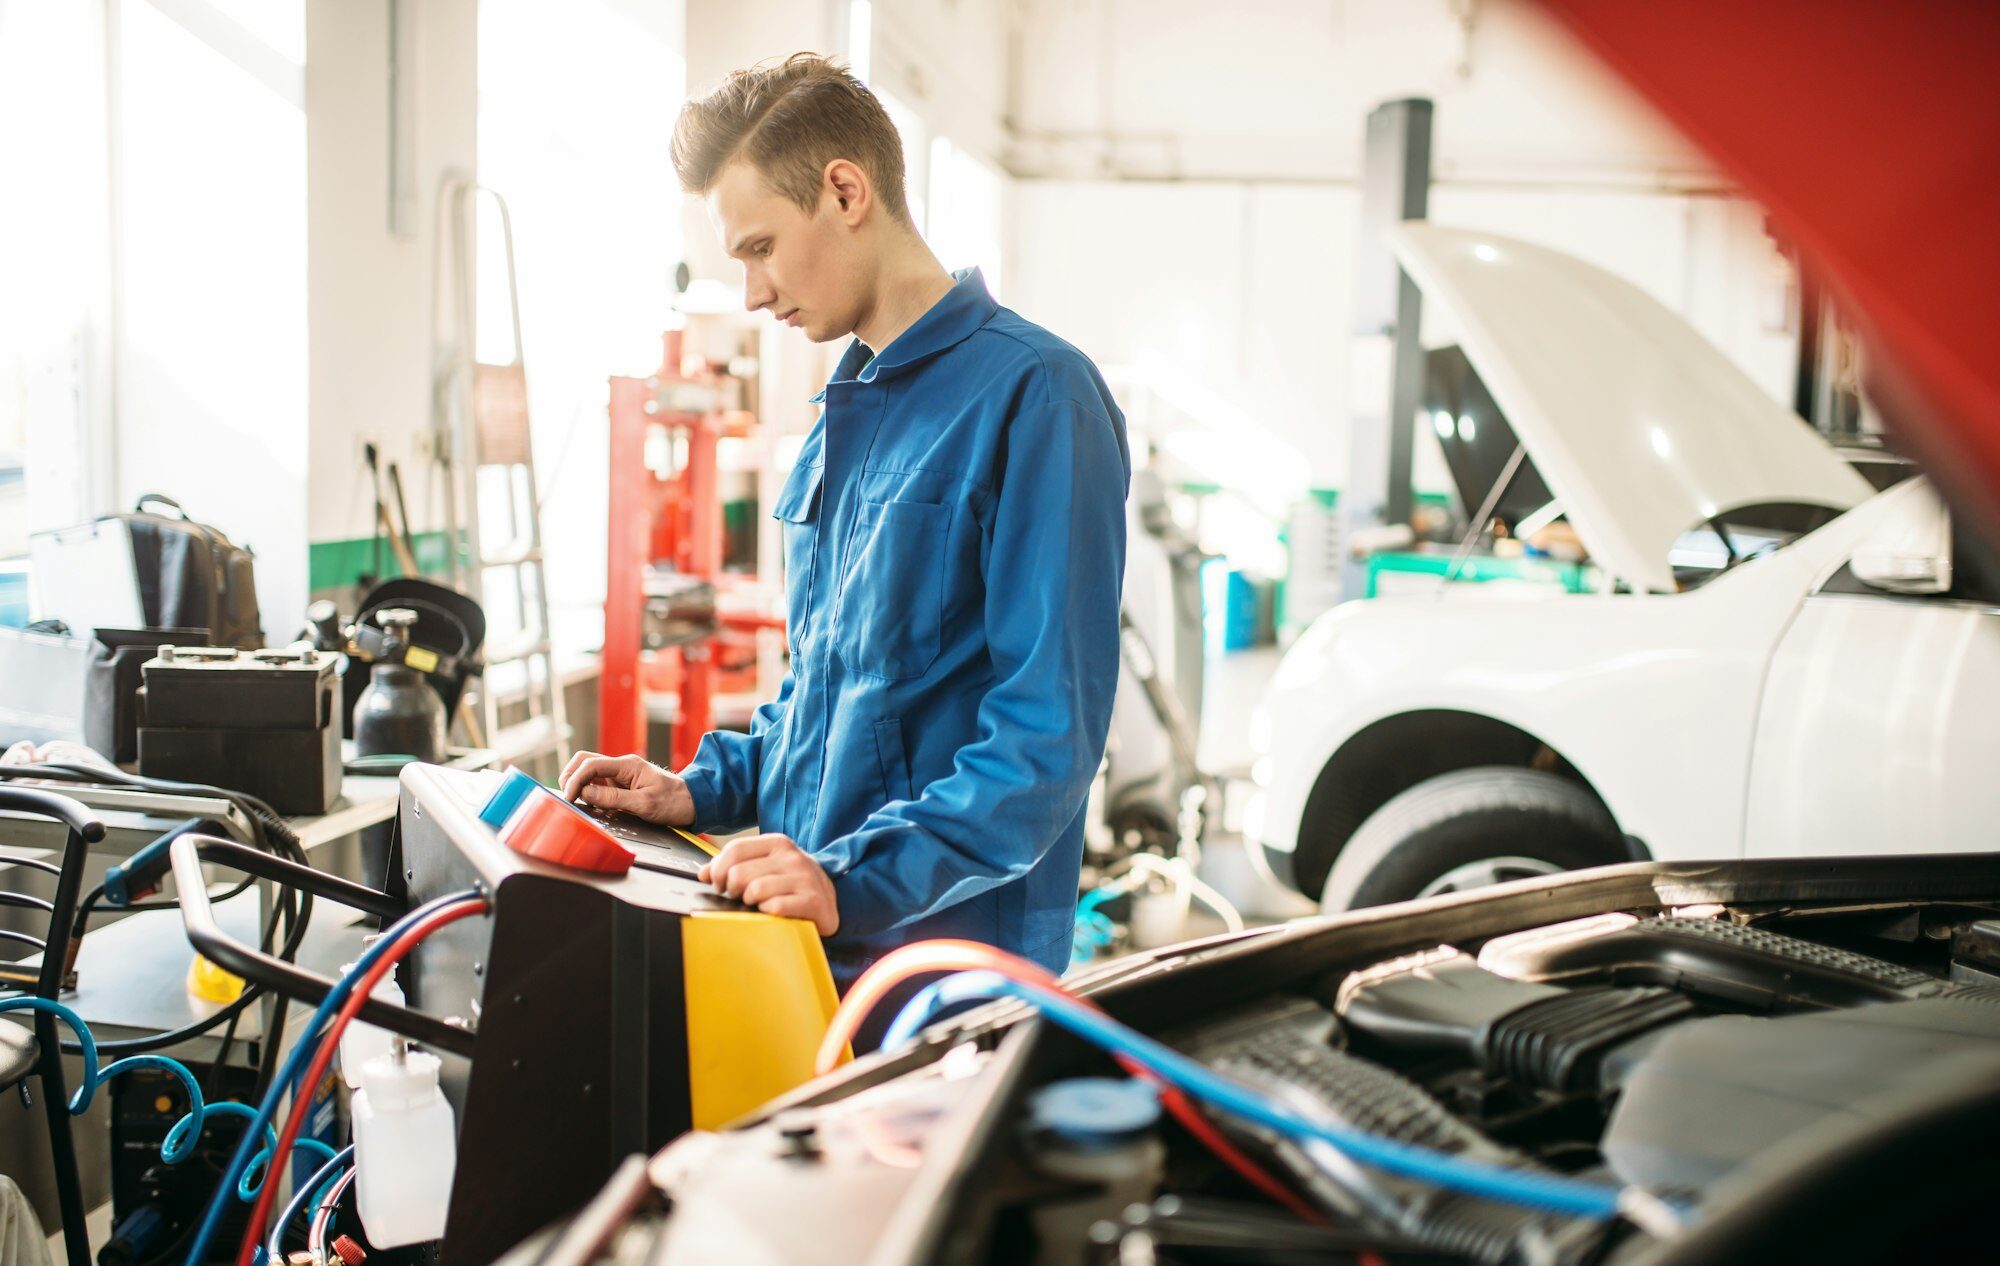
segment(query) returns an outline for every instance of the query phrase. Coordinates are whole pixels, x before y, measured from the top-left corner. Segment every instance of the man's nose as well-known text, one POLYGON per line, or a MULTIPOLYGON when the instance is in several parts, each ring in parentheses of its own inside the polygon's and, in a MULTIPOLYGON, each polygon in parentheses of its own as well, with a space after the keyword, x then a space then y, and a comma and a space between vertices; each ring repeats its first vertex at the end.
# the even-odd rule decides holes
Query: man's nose
POLYGON ((770 287, 754 274, 746 272, 745 283, 745 306, 748 311, 755 312, 774 302, 775 296, 770 287))

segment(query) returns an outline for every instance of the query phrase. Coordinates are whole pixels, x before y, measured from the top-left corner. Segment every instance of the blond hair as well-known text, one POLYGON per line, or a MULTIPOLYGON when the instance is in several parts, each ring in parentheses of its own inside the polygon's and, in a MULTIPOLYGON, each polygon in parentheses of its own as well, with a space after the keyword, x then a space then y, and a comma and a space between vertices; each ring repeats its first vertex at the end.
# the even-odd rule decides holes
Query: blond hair
POLYGON ((671 142, 671 158, 683 189, 698 196, 710 192, 723 169, 738 159, 747 160, 772 188, 810 214, 818 204, 826 165, 837 159, 851 160, 867 174, 881 202, 895 220, 909 226, 902 145, 894 125, 879 100, 846 69, 819 55, 799 52, 780 63, 735 72, 715 91, 682 107, 671 142))

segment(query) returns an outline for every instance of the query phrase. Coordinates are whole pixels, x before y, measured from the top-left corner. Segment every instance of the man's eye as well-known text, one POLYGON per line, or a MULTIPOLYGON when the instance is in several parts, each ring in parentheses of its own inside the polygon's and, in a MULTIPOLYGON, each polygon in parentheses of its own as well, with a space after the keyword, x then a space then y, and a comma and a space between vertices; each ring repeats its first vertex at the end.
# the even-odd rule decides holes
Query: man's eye
POLYGON ((755 252, 760 257, 769 257, 772 249, 769 243, 758 246, 755 252))

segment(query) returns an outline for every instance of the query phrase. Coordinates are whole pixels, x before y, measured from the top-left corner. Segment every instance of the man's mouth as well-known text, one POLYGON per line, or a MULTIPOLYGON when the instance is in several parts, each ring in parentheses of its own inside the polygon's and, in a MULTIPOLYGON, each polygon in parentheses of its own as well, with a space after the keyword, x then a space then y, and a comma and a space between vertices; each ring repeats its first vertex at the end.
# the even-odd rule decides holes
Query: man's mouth
POLYGON ((795 308, 780 314, 778 319, 781 323, 789 325, 797 325, 795 319, 799 310, 795 308))

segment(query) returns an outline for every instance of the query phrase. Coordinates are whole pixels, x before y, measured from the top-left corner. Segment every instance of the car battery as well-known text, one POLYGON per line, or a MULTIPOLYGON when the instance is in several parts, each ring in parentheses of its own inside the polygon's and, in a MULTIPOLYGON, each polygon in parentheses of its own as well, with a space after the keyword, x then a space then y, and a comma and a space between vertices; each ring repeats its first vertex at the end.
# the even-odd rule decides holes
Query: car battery
POLYGON ((330 810, 341 788, 338 657, 302 646, 245 652, 230 648, 162 646, 157 656, 143 665, 140 696, 139 769, 144 776, 208 784, 256 796, 280 814, 318 814, 330 810))

